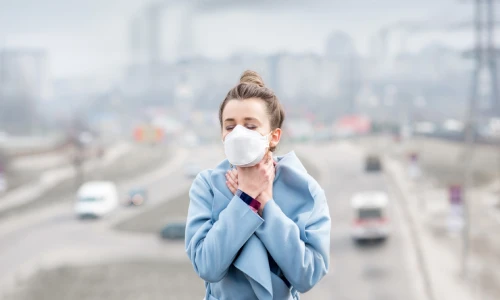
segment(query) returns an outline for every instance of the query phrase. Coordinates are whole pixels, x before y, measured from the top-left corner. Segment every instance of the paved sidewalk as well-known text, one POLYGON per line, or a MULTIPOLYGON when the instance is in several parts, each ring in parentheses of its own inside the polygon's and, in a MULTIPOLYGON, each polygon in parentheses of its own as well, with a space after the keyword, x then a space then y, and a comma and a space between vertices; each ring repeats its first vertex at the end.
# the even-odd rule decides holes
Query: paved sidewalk
POLYGON ((409 178, 403 165, 395 160, 388 158, 384 160, 385 171, 395 184, 396 190, 393 191, 400 201, 399 204, 407 211, 416 240, 416 247, 415 251, 419 252, 421 266, 426 276, 424 284, 426 284, 430 294, 430 299, 441 300, 441 299, 466 300, 476 299, 481 300, 487 300, 484 296, 479 298, 477 291, 474 291, 474 285, 468 280, 464 280, 460 274, 460 248, 449 248, 446 244, 439 241, 430 228, 426 225, 429 221, 422 208, 417 190, 409 178))

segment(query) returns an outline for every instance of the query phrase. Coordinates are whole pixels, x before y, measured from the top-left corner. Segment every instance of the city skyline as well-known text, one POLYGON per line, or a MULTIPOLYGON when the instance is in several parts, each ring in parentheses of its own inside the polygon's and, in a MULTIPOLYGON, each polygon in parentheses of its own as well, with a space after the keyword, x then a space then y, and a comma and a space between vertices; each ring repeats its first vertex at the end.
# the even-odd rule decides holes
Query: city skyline
MULTIPOLYGON (((164 17, 161 25, 162 47, 162 59, 166 62, 173 62, 181 58, 188 48, 190 55, 197 55, 220 60, 235 53, 252 53, 263 55, 279 52, 324 54, 326 39, 331 32, 337 30, 346 32, 352 36, 359 52, 366 55, 371 51, 370 39, 377 34, 379 29, 402 20, 415 21, 429 19, 447 23, 447 11, 451 8, 457 11, 449 22, 465 19, 472 13, 472 5, 446 0, 435 6, 421 4, 413 6, 398 5, 392 0, 381 2, 364 2, 364 9, 355 8, 359 3, 328 4, 318 1, 306 9, 298 0, 291 5, 274 5, 269 8, 259 4, 252 8, 236 5, 227 7, 227 4, 214 5, 212 9, 185 13, 186 9, 180 5, 169 6, 163 13, 164 17), (188 41, 179 39, 179 35, 192 35, 188 41), (179 24, 192 28, 178 28, 179 24)), ((0 35, 0 47, 15 48, 45 48, 49 54, 50 72, 54 78, 115 72, 130 62, 130 21, 144 10, 145 4, 134 1, 107 1, 103 3, 95 1, 69 4, 58 0, 46 1, 43 5, 27 0, 15 2, 0 1, 0 35)), ((408 43, 409 50, 416 51, 430 43, 438 41, 462 49, 472 42, 472 35, 466 31, 459 34, 431 33, 412 36, 408 43)), ((392 40, 392 49, 400 47, 392 40)))

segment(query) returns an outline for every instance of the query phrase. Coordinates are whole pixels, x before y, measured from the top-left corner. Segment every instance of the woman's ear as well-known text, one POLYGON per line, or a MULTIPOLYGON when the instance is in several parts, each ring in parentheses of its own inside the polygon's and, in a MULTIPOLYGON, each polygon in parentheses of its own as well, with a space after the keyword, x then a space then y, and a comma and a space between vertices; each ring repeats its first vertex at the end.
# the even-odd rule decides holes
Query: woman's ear
POLYGON ((276 147, 280 141, 282 132, 283 131, 279 128, 278 128, 273 131, 272 132, 270 138, 270 147, 276 147))

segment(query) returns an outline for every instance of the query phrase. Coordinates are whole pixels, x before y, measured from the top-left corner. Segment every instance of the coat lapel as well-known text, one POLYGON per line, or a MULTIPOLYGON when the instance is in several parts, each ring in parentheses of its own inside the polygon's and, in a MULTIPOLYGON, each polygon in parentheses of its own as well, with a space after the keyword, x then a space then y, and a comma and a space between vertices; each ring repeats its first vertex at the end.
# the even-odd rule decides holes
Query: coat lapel
POLYGON ((229 189, 226 184, 226 179, 225 174, 229 168, 228 162, 227 165, 223 162, 213 171, 211 176, 212 186, 214 197, 212 207, 212 217, 214 222, 218 220, 220 212, 225 209, 231 200, 234 196, 229 189))
POLYGON ((272 284, 267 251, 262 242, 253 234, 243 247, 239 255, 234 262, 234 266, 247 275, 251 285, 258 299, 262 300, 265 299, 272 299, 273 295, 272 284))

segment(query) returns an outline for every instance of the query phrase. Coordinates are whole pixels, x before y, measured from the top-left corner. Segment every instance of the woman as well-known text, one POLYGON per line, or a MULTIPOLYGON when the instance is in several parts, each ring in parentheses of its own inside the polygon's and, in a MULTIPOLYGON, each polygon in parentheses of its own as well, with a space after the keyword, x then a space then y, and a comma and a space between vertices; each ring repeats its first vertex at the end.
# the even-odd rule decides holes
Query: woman
POLYGON ((229 91, 220 107, 219 114, 225 151, 227 158, 214 169, 201 172, 194 181, 190 190, 190 201, 186 230, 186 251, 198 275, 205 281, 206 291, 205 300, 248 299, 299 299, 299 292, 303 293, 309 290, 329 271, 330 217, 324 192, 317 182, 311 177, 293 152, 273 159, 272 153, 280 141, 284 116, 283 109, 273 91, 266 88, 260 76, 252 71, 245 71, 241 77, 239 84, 229 91))

